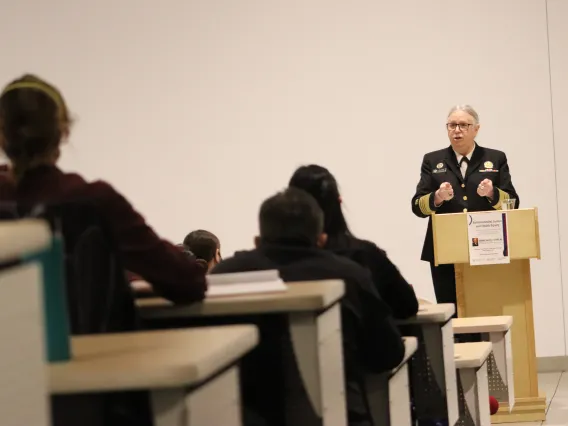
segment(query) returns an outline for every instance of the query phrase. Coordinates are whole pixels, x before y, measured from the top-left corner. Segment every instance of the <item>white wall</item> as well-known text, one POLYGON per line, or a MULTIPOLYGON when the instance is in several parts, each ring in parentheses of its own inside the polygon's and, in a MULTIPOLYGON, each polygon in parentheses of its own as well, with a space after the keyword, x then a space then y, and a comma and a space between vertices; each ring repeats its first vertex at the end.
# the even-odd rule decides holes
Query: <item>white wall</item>
POLYGON ((567 341, 568 309, 568 237, 568 170, 565 166, 565 160, 568 156, 568 34, 568 28, 565 24, 568 20, 568 1, 562 0, 548 0, 548 25, 550 46, 551 96, 554 124, 554 144, 556 156, 556 193, 559 212, 559 231, 560 241, 560 250, 562 255, 561 270, 563 279, 562 294, 564 306, 564 331, 567 341))
MULTIPOLYGON (((530 0, 424 1, 259 0, 217 1, 163 0, 158 6, 152 0, 94 2, 65 0, 43 5, 31 0, 19 0, 0 15, 0 50, 3 54, 0 81, 6 81, 25 71, 34 71, 60 85, 78 119, 71 145, 65 152, 63 165, 93 178, 104 177, 128 196, 162 234, 179 242, 188 230, 202 226, 220 235, 226 255, 239 248, 250 247, 256 230, 256 213, 262 200, 284 186, 296 166, 313 161, 330 167, 340 182, 353 231, 383 246, 423 296, 433 298, 428 266, 419 260, 426 221, 414 217, 409 209, 424 152, 447 146, 444 126, 447 110, 455 103, 472 103, 479 111, 482 123, 479 143, 508 152, 514 182, 524 207, 539 206, 543 260, 534 264, 533 277, 538 356, 565 355, 565 336, 563 324, 563 301, 555 178, 562 179, 562 169, 555 172, 546 10, 546 2, 530 0)), ((555 103, 567 111, 567 84, 560 81, 567 68, 566 33, 559 15, 549 37, 556 39, 557 75, 552 86, 560 91, 555 103)), ((551 0, 549 7, 568 18, 565 2, 551 0)), ((561 136, 557 127, 555 131, 557 152, 561 136)), ((560 203, 561 214, 568 207, 560 203)))

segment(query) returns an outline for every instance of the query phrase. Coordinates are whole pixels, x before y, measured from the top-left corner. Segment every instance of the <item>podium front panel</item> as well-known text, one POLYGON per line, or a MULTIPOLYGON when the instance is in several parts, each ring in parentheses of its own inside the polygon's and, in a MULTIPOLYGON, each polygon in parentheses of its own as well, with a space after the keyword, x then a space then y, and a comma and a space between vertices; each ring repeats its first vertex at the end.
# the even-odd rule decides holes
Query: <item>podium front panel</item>
MULTIPOLYGON (((435 261, 437 265, 442 264, 469 264, 468 213, 441 214, 434 214, 432 218, 435 261)), ((511 260, 540 258, 540 242, 538 228, 538 216, 536 208, 507 211, 507 222, 509 238, 510 256, 511 260)), ((475 212, 475 214, 484 214, 489 212, 475 212)))

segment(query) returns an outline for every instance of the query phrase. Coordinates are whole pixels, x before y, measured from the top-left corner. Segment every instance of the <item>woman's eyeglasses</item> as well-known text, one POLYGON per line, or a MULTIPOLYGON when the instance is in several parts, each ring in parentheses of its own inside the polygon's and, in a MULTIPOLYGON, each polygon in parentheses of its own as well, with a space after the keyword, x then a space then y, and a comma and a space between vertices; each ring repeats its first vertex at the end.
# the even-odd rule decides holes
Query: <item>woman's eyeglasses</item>
POLYGON ((473 125, 474 124, 466 123, 447 123, 446 126, 448 130, 455 130, 459 127, 461 131, 468 131, 469 127, 473 125))

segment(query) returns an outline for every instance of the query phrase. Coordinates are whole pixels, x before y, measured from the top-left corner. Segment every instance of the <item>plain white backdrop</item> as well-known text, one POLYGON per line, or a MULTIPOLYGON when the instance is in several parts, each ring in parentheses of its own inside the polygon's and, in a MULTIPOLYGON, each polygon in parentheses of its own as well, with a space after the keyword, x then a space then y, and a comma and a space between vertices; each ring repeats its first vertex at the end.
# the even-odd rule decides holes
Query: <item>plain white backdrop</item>
POLYGON ((126 195, 160 233, 178 243, 189 230, 205 227, 221 237, 224 257, 238 249, 251 247, 257 228, 257 210, 263 199, 284 187, 296 166, 313 162, 328 166, 340 182, 349 222, 357 236, 373 240, 386 251, 423 297, 434 298, 427 264, 419 260, 426 223, 411 214, 410 200, 418 183, 421 158, 428 151, 448 146, 444 125, 447 111, 455 103, 471 103, 478 111, 482 122, 478 143, 507 152, 513 178, 523 207, 539 206, 543 260, 533 263, 534 302, 538 356, 566 355, 565 311, 568 301, 562 280, 561 252, 568 259, 568 243, 560 237, 568 234, 566 183, 568 91, 568 2, 563 0, 395 1, 360 0, 349 2, 338 0, 162 0, 112 1, 58 0, 42 3, 32 0, 5 3, 0 16, 1 83, 27 72, 35 72, 60 86, 78 120, 69 145, 65 148, 62 165, 91 179, 104 178, 126 195))

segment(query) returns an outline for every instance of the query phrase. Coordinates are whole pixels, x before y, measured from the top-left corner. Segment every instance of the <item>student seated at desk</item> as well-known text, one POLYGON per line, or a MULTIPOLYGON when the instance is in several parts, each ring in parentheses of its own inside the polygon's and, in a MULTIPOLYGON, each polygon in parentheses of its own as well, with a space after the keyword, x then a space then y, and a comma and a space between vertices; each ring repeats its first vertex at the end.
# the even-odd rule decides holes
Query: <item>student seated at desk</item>
POLYGON ((159 238, 127 200, 109 184, 102 181, 88 182, 79 175, 62 171, 56 166, 60 153, 60 145, 70 134, 71 118, 62 94, 53 86, 33 75, 26 75, 5 86, 0 96, 0 148, 12 163, 9 172, 0 173, 0 203, 14 203, 24 206, 32 206, 43 203, 86 202, 93 204, 109 222, 114 234, 124 267, 152 283, 155 290, 166 298, 178 303, 187 303, 202 300, 206 292, 205 268, 202 263, 190 259, 171 244, 159 238))
POLYGON ((344 365, 349 425, 366 426, 372 424, 369 413, 363 382, 364 371, 382 372, 397 366, 404 356, 403 340, 392 320, 390 309, 381 299, 373 285, 369 272, 353 261, 320 248, 325 244, 326 236, 323 232, 324 220, 323 213, 311 195, 297 188, 290 188, 269 198, 261 205, 259 217, 260 236, 255 239, 256 249, 234 253, 234 257, 222 261, 212 270, 212 274, 278 269, 283 280, 287 282, 330 279, 342 279, 345 283, 345 296, 341 303, 344 352, 344 365))
POLYGON ((183 246, 198 259, 201 259, 207 262, 208 268, 209 271, 221 261, 220 246, 220 242, 217 236, 210 232, 205 230, 196 230, 189 233, 184 239, 183 246))
MULTIPOLYGON (((176 247, 190 259, 200 262, 207 267, 207 272, 220 261, 219 245, 217 237, 207 231, 200 231, 194 231, 186 236, 183 244, 176 244, 176 247), (196 253, 188 248, 188 243, 192 244, 192 247, 196 253)), ((136 297, 155 297, 156 295, 151 284, 146 281, 140 276, 129 271, 126 271, 127 278, 131 285, 136 297)))
POLYGON ((419 306, 417 298, 413 289, 404 278, 398 269, 387 256, 386 252, 370 241, 363 240, 354 236, 349 229, 341 207, 342 201, 337 182, 333 175, 326 168, 316 165, 307 165, 297 169, 290 180, 289 186, 303 189, 314 197, 323 211, 325 218, 324 231, 328 237, 324 247, 338 254, 346 256, 369 269, 376 287, 381 297, 390 307, 395 318, 404 319, 414 316, 418 311, 419 306))

